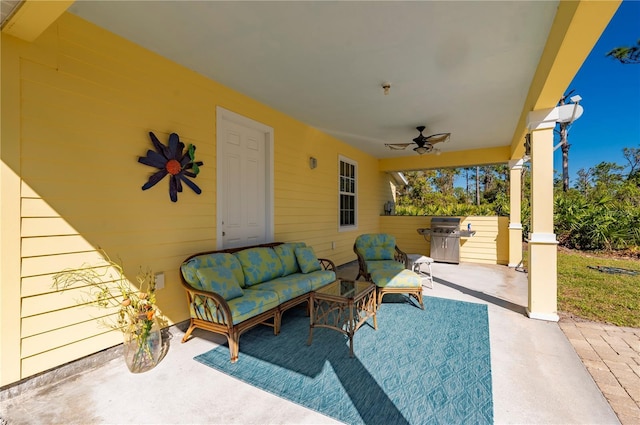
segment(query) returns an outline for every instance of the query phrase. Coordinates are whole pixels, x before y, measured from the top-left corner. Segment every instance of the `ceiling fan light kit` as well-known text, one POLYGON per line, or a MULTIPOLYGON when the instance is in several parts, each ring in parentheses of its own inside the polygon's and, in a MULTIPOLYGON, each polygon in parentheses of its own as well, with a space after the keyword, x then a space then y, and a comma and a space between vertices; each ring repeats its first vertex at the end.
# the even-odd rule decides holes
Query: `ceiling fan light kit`
POLYGON ((433 152, 439 154, 441 150, 433 148, 435 144, 446 142, 450 137, 451 133, 439 133, 427 136, 422 134, 426 126, 419 126, 415 128, 420 132, 418 137, 414 138, 412 142, 408 143, 385 144, 385 146, 393 150, 403 150, 414 143, 417 146, 412 149, 420 155, 433 152))

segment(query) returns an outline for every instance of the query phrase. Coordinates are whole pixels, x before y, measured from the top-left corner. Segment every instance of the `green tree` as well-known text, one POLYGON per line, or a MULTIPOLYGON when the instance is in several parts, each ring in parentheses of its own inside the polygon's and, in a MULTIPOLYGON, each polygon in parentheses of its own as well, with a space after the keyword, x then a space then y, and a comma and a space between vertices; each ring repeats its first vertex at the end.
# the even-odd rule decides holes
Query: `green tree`
POLYGON ((435 190, 441 193, 446 196, 452 196, 454 191, 454 184, 456 176, 460 175, 460 170, 448 168, 449 169, 443 169, 437 170, 436 175, 432 179, 434 186, 435 190))
POLYGON ((593 180, 597 189, 603 190, 606 192, 618 186, 624 179, 622 173, 625 168, 613 162, 602 162, 597 164, 593 170, 593 180))
POLYGON ((623 155, 629 164, 630 169, 627 175, 627 180, 633 180, 637 178, 640 173, 640 148, 632 148, 624 147, 623 150, 623 155))
POLYGON ((634 46, 627 46, 617 47, 613 49, 606 54, 607 57, 610 57, 624 64, 640 64, 640 38, 634 46))
POLYGON ((587 196, 591 188, 591 182, 593 170, 592 168, 588 168, 587 170, 580 168, 577 173, 577 181, 575 187, 583 196, 587 196))
MULTIPOLYGON (((640 250, 640 148, 626 148, 622 151, 629 165, 624 166, 611 162, 602 162, 591 168, 579 170, 575 187, 565 192, 562 186, 562 177, 556 174, 554 190, 554 208, 555 232, 561 245, 584 250, 618 250, 623 249, 640 250)), ((466 187, 455 187, 449 191, 456 174, 454 170, 429 170, 404 173, 409 183, 406 187, 398 189, 398 203, 395 213, 410 215, 445 215, 454 216, 477 215, 496 215, 507 216, 509 212, 509 168, 504 164, 469 168, 464 174, 466 187), (482 191, 479 205, 470 202, 474 195, 470 190, 472 178, 482 191), (468 175, 469 183, 465 180, 468 175)), ((530 232, 531 163, 526 162, 522 169, 521 220, 524 236, 530 232)))

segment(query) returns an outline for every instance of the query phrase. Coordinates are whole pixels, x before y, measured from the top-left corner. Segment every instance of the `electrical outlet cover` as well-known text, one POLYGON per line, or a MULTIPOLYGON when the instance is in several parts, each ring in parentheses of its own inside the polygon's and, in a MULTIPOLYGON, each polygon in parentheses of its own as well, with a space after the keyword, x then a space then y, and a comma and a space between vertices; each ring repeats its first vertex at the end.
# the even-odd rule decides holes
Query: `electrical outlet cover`
POLYGON ((160 272, 155 274, 155 282, 156 290, 159 290, 164 288, 165 282, 164 277, 164 273, 162 272, 160 272))

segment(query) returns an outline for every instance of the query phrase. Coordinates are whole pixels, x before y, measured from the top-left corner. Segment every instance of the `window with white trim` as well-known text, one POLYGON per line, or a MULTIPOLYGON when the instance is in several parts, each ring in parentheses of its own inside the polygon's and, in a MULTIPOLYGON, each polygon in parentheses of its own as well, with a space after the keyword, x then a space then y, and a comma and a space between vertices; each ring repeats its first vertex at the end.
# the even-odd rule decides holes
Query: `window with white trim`
POLYGON ((357 163, 341 156, 339 159, 339 229, 342 230, 356 227, 357 223, 357 163))

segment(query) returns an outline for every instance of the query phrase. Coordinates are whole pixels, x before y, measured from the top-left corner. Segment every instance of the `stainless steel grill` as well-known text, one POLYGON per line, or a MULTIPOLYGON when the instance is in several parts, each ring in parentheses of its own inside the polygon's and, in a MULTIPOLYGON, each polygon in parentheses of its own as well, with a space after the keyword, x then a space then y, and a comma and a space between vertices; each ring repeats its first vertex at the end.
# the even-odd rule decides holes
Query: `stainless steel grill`
POLYGON ((431 220, 431 228, 418 229, 418 232, 424 236, 430 236, 430 256, 434 261, 458 264, 460 260, 460 218, 454 217, 433 217, 431 220))

